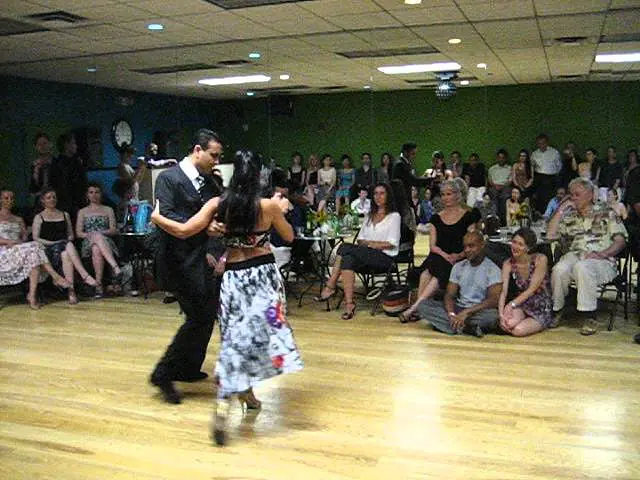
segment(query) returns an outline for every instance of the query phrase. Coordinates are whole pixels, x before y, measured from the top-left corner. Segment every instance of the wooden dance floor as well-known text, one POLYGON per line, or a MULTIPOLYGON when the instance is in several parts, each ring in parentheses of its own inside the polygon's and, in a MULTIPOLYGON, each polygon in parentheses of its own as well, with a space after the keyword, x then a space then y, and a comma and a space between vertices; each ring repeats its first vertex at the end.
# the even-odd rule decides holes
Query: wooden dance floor
MULTIPOLYGON (((214 395, 212 381, 180 385, 186 397, 182 405, 165 405, 146 379, 180 322, 176 305, 163 305, 158 294, 147 300, 131 298, 83 302, 73 308, 61 302, 32 313, 25 305, 9 305, 0 312, 0 478, 5 479, 338 479, 640 479, 640 346, 633 344, 630 336, 637 331, 634 317, 625 325, 621 318, 616 331, 582 338, 575 327, 567 326, 526 339, 495 336, 454 338, 432 332, 425 323, 402 325, 385 315, 370 316, 361 309, 353 322, 340 321, 338 312, 324 312, 318 305, 292 306, 290 317, 306 366, 302 372, 268 381, 255 390, 264 407, 260 413, 243 416, 239 405, 235 403, 230 421, 231 444, 222 449, 211 444, 209 430, 214 395)), ((219 336, 217 329, 204 367, 211 373, 216 358, 219 336)))

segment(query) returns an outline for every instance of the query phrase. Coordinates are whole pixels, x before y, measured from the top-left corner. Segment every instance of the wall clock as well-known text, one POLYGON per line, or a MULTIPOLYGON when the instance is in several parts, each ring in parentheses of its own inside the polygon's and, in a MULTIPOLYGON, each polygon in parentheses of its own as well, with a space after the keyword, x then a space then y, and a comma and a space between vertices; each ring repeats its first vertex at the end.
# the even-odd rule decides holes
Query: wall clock
POLYGON ((129 122, 123 119, 118 119, 113 124, 111 133, 112 141, 116 149, 120 150, 125 143, 128 145, 132 145, 134 137, 132 127, 129 122))

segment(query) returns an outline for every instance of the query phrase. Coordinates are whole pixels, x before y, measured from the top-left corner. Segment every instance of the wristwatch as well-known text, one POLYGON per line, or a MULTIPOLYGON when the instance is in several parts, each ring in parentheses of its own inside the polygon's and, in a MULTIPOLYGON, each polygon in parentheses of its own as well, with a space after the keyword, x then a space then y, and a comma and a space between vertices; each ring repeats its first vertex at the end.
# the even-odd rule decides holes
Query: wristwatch
POLYGON ((511 307, 515 309, 516 307, 517 309, 517 305, 513 300, 510 304, 511 307))

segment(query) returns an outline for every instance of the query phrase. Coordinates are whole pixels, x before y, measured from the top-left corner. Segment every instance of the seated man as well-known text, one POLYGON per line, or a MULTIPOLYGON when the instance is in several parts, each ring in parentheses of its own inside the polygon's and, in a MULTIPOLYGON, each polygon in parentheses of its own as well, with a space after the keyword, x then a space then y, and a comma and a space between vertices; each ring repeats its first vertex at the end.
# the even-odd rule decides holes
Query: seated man
POLYGON ((358 198, 351 202, 351 209, 357 211, 358 215, 362 217, 366 216, 370 212, 371 206, 371 201, 368 197, 368 192, 367 188, 363 186, 359 188, 359 193, 358 198))
POLYGON ((484 251, 485 243, 483 235, 477 231, 467 233, 464 237, 464 251, 466 259, 455 264, 451 272, 444 299, 444 303, 431 299, 425 300, 419 305, 418 310, 420 317, 431 322, 434 329, 449 334, 469 333, 481 338, 485 333, 495 330, 498 324, 498 315, 497 306, 502 287, 500 269, 486 256, 484 251))
POLYGON ((559 187, 556 191, 556 196, 551 199, 548 204, 544 214, 544 220, 548 222, 552 218, 554 214, 557 210, 560 204, 566 195, 566 189, 563 187, 559 187))
POLYGON ((627 232, 620 218, 605 204, 594 205, 594 189, 591 181, 583 178, 576 178, 570 182, 569 187, 571 198, 560 206, 549 223, 546 235, 550 238, 559 238, 566 246, 565 253, 553 268, 551 278, 553 301, 553 309, 556 315, 556 324, 560 321, 571 282, 575 282, 577 290, 577 310, 587 316, 580 333, 587 336, 596 333, 598 325, 595 315, 597 307, 598 287, 613 280, 617 274, 615 256, 625 248, 627 237, 627 232))

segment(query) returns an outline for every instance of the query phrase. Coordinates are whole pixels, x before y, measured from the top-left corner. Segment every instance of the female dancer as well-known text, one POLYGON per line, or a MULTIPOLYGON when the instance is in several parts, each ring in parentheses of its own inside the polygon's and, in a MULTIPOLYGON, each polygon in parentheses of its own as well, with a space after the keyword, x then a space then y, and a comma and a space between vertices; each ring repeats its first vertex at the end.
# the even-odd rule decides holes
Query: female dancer
POLYGON ((7 189, 0 189, 0 286, 18 284, 28 278, 30 283, 27 298, 30 308, 36 310, 40 308, 37 299, 37 289, 42 267, 51 276, 55 285, 64 288, 69 288, 70 284, 53 269, 46 256, 43 246, 36 242, 27 242, 27 232, 24 221, 11 213, 15 197, 13 192, 7 189))
POLYGON ((250 389, 258 382, 280 374, 300 370, 303 364, 295 344, 292 331, 286 319, 286 301, 283 283, 268 244, 269 232, 273 227, 286 242, 293 242, 294 234, 291 226, 285 219, 283 211, 288 209, 288 201, 276 195, 273 199, 259 199, 259 162, 252 152, 237 151, 234 161, 234 172, 228 188, 223 195, 207 202, 199 212, 185 223, 176 222, 160 215, 158 204, 151 218, 155 224, 177 238, 187 238, 205 229, 215 216, 227 227, 223 239, 227 247, 226 266, 221 285, 219 317, 221 333, 221 347, 216 365, 217 393, 218 398, 213 435, 218 446, 226 443, 226 421, 232 396, 238 395, 241 403, 256 402, 250 389))

